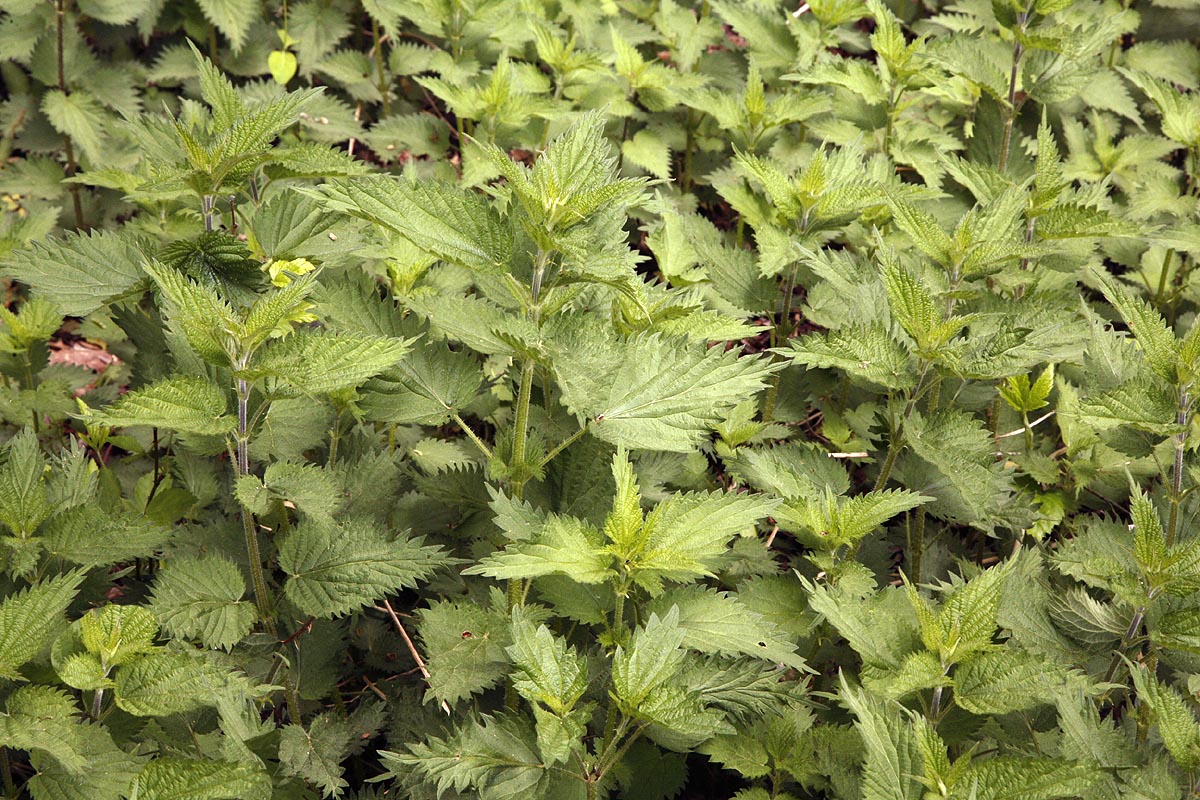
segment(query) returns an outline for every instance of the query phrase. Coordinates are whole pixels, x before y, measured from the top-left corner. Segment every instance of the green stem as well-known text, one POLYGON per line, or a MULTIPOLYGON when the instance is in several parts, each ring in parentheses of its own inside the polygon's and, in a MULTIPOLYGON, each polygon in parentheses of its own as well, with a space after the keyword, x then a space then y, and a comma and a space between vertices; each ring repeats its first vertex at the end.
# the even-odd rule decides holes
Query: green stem
POLYGON ((885 460, 880 473, 874 486, 872 491, 881 491, 886 484, 896 460, 900 449, 902 448, 902 442, 899 436, 897 435, 891 439, 885 460))
POLYGON ((1168 276, 1173 259, 1176 251, 1172 248, 1167 250, 1160 273, 1158 285, 1155 297, 1155 305, 1160 306, 1164 303, 1168 276))
MULTIPOLYGON (((56 14, 56 52, 58 87, 65 97, 68 93, 68 89, 65 76, 64 53, 64 38, 65 20, 68 0, 56 0, 55 6, 56 14)), ((65 155, 67 160, 66 173, 68 178, 75 177, 78 168, 70 135, 64 134, 63 138, 65 155)), ((69 190, 72 197, 73 208, 77 229, 84 226, 79 184, 72 183, 69 190)))
MULTIPOLYGON (((452 419, 476 446, 486 458, 490 460, 493 456, 491 449, 486 444, 470 427, 457 412, 451 415, 452 419)), ((394 451, 394 427, 392 433, 392 448, 394 451)))
POLYGON ((1025 449, 1027 454, 1032 454, 1034 447, 1034 434, 1029 422, 1027 412, 1022 411, 1022 419, 1024 430, 1025 449))
MULTIPOLYGON (((771 332, 770 339, 772 348, 778 347, 787 339, 791 332, 790 316, 792 309, 798 265, 794 265, 784 283, 784 295, 781 318, 773 328, 771 332)), ((764 401, 762 417, 764 422, 770 422, 773 417, 778 395, 781 378, 781 373, 777 370, 773 375, 764 401)), ((807 213, 802 227, 807 229, 807 213)))
POLYGON ((1106 684, 1112 680, 1120 663, 1122 653, 1134 639, 1138 633, 1144 620, 1147 606, 1143 605, 1137 609, 1126 631, 1116 649, 1102 681, 1106 684))
POLYGON ((382 98, 382 105, 384 117, 390 116, 389 87, 385 76, 382 45, 377 20, 372 15, 371 20, 374 56, 378 77, 378 88, 382 98))
POLYGON ((527 432, 535 365, 533 360, 526 358, 522 363, 513 441, 512 465, 518 476, 513 481, 512 489, 515 498, 521 499, 527 478, 526 459, 527 432))
MULTIPOLYGON (((998 171, 1002 173, 1006 170, 1013 126, 1017 112, 1016 91, 1024 49, 1019 39, 1016 31, 1014 31, 1014 41, 1007 101, 1007 105, 1004 110, 1004 126, 998 164, 998 171)), ((1017 23, 1021 34, 1024 33, 1032 7, 1032 0, 1029 5, 1017 17, 1017 23)))
POLYGON ((1176 540, 1180 505, 1182 500, 1183 465, 1187 434, 1187 418, 1190 405, 1190 398, 1186 391, 1181 394, 1177 414, 1176 423, 1184 428, 1175 438, 1174 460, 1172 468, 1172 482, 1170 500, 1170 512, 1166 535, 1166 547, 1172 548, 1176 540))
POLYGON ((545 466, 564 450, 584 435, 588 429, 586 424, 550 451, 542 460, 538 465, 539 469, 545 466))
MULTIPOLYGON (((271 606, 271 600, 267 585, 253 515, 243 504, 241 511, 244 535, 256 604, 261 619, 268 632, 273 634, 275 630, 271 606)), ((237 379, 237 397, 238 425, 236 455, 237 459, 237 472, 239 476, 250 476, 248 410, 250 391, 249 383, 243 379, 237 379)))
POLYGON ((8 748, 4 746, 0 746, 0 773, 3 777, 3 784, 6 798, 11 798, 15 799, 17 795, 8 748))
MULTIPOLYGON (((25 376, 25 388, 31 390, 35 390, 37 385, 32 368, 32 363, 29 352, 30 351, 26 350, 22 352, 22 360, 25 376)), ((36 434, 40 434, 40 420, 38 411, 35 409, 31 412, 33 432, 36 434)))

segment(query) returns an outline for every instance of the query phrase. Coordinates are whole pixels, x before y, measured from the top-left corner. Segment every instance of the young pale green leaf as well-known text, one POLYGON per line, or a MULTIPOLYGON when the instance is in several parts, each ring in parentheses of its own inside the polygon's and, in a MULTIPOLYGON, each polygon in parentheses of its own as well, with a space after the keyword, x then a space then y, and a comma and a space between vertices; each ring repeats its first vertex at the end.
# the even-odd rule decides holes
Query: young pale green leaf
POLYGON ((88 414, 83 418, 90 424, 99 424, 111 427, 143 426, 203 435, 225 435, 233 432, 237 424, 236 419, 226 413, 228 401, 224 392, 208 380, 196 377, 178 376, 165 379, 124 395, 111 405, 88 414))
POLYGON ((609 549, 624 565, 635 580, 653 591, 657 590, 663 580, 682 581, 711 574, 731 537, 752 530, 757 522, 771 513, 779 501, 759 495, 714 492, 670 495, 647 515, 644 532, 634 549, 626 550, 611 545, 609 549))
POLYGON ((530 578, 557 574, 567 576, 578 583, 595 584, 604 582, 614 575, 612 567, 613 558, 605 549, 599 531, 585 521, 574 518, 550 515, 537 533, 525 540, 508 545, 504 550, 481 559, 476 565, 465 570, 463 574, 477 574, 499 579, 530 578))
POLYGON ((1024 374, 1007 378, 999 389, 1001 396, 1014 410, 1024 413, 1035 411, 1045 406, 1053 386, 1054 365, 1049 365, 1035 381, 1031 382, 1028 375, 1024 374))
POLYGON ((99 657, 104 665, 121 665, 152 649, 158 634, 158 625, 152 613, 144 607, 109 604, 98 609, 94 609, 83 616, 78 623, 82 645, 91 653, 99 657))
POLYGON ((448 563, 445 552, 438 547, 422 545, 422 539, 392 538, 368 523, 353 521, 337 524, 312 520, 301 524, 282 541, 279 550, 279 565, 289 576, 284 587, 285 596, 303 612, 315 617, 326 618, 343 616, 398 589, 415 586, 417 581, 427 578, 438 568, 448 563))
POLYGON ((640 492, 631 462, 624 450, 619 449, 613 456, 612 471, 616 489, 611 512, 607 515, 604 525, 604 536, 611 544, 612 549, 620 553, 630 553, 638 551, 644 543, 643 538, 644 526, 640 492))
POLYGON ((512 623, 512 645, 506 649, 516 670, 513 685, 521 696, 533 703, 541 703, 556 715, 561 716, 571 711, 587 689, 588 683, 587 666, 581 655, 561 639, 557 638, 544 626, 537 627, 514 608, 512 623))
POLYGON ((166 630, 178 637, 198 639, 205 647, 230 649, 248 634, 257 616, 254 605, 245 599, 246 582, 236 565, 219 557, 201 558, 178 557, 170 560, 157 575, 149 608, 166 630))

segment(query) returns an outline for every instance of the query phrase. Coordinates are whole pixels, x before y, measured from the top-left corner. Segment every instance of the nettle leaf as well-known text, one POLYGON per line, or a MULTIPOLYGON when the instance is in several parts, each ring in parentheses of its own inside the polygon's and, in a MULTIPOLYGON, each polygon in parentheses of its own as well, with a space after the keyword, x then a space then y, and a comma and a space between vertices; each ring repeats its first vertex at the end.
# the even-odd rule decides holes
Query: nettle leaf
POLYGON ((198 639, 205 647, 230 649, 248 634, 258 615, 253 604, 245 599, 246 583, 237 565, 218 557, 202 558, 177 557, 169 561, 157 575, 149 608, 165 628, 175 636, 198 639))
POLYGON ((158 633, 158 625, 151 612, 140 606, 125 606, 110 604, 98 609, 94 609, 83 616, 78 623, 80 641, 87 650, 98 657, 104 665, 120 665, 152 649, 158 633))
POLYGON ((79 771, 69 770, 50 754, 35 750, 30 751, 30 763, 38 772, 28 780, 27 786, 34 797, 55 800, 121 800, 129 796, 129 789, 146 758, 128 753, 117 746, 106 729, 98 724, 77 724, 72 729, 72 746, 87 762, 86 768, 79 771))
POLYGON ((748 607, 735 594, 714 591, 697 585, 670 590, 654 600, 648 607, 649 612, 665 616, 672 608, 678 611, 678 626, 684 631, 683 646, 702 653, 725 655, 747 655, 803 671, 807 669, 804 659, 795 652, 796 648, 776 626, 748 607))
POLYGON ((37 295, 51 301, 66 315, 82 317, 132 291, 146 279, 141 266, 145 258, 144 244, 130 229, 116 231, 67 232, 62 239, 48 239, 30 242, 27 248, 12 252, 0 265, 0 274, 13 278, 33 288, 37 295))
POLYGON ((514 609, 512 625, 512 645, 506 649, 515 666, 514 688, 527 700, 541 704, 559 716, 568 713, 582 697, 588 686, 587 666, 583 658, 575 649, 553 635, 545 625, 537 627, 521 615, 519 609, 514 609))
POLYGON ((380 751, 381 758, 399 774, 409 774, 414 771, 435 785, 440 794, 451 790, 476 796, 484 800, 512 800, 544 797, 549 776, 547 767, 537 750, 535 732, 527 720, 519 717, 485 717, 469 721, 447 740, 430 736, 425 743, 408 745, 407 753, 380 751))
POLYGON ((440 425, 459 412, 475 398, 483 378, 479 363, 468 353, 451 351, 445 344, 423 342, 395 367, 368 381, 362 389, 359 405, 368 417, 402 424, 419 423, 429 425, 440 425))
POLYGON ((922 758, 916 737, 902 707, 896 703, 877 699, 860 690, 851 689, 843 675, 840 696, 857 718, 856 727, 863 739, 866 755, 862 776, 863 800, 918 800, 925 793, 920 781, 922 758))
POLYGON ((790 342, 791 352, 784 352, 796 362, 810 367, 840 370, 852 377, 890 389, 910 389, 917 383, 912 358, 904 348, 892 338, 881 322, 867 325, 843 328, 825 333, 812 333, 790 342))
POLYGON ((1030 710, 1039 706, 1053 704, 1063 691, 1067 672, 1056 665, 1020 652, 1002 651, 983 655, 965 662, 954 672, 955 702, 969 712, 981 715, 1009 713, 1015 711, 1030 710))
POLYGON ((510 544, 502 551, 481 559, 477 565, 464 570, 464 574, 478 574, 498 579, 531 578, 549 575, 564 575, 579 583, 594 584, 605 582, 614 575, 612 555, 605 551, 603 538, 598 530, 585 521, 574 518, 550 515, 536 532, 523 541, 510 544))
POLYGON ((323 713, 314 718, 307 727, 297 724, 284 725, 280 738, 280 763, 286 773, 300 777, 321 789, 325 797, 341 797, 348 786, 341 763, 355 744, 375 731, 379 718, 379 707, 366 705, 359 712, 347 717, 331 712, 323 713))
POLYGON ((272 342, 261 348, 251 360, 245 374, 258 378, 272 378, 276 392, 285 395, 303 395, 324 394, 356 386, 394 365, 408 352, 411 342, 407 340, 358 334, 321 331, 297 331, 283 339, 272 342))
POLYGON ((1000 757, 973 762, 958 781, 963 791, 970 792, 979 800, 1054 800, 1084 795, 1093 786, 1104 778, 1104 772, 1092 765, 1067 761, 1063 759, 1000 757))
POLYGON ((636 631, 627 647, 618 647, 613 659, 612 681, 615 693, 628 713, 637 713, 638 708, 652 700, 658 690, 670 684, 676 677, 686 655, 683 645, 686 633, 679 625, 679 609, 673 606, 663 618, 653 613, 644 625, 636 631))
POLYGON ((271 796, 271 780, 260 763, 186 759, 177 757, 160 757, 147 764, 137 776, 132 785, 130 797, 134 800, 264 800, 271 796))
POLYGON ((18 669, 35 657, 46 645, 50 635, 63 625, 63 616, 87 574, 81 571, 74 571, 35 583, 22 591, 8 595, 0 605, 0 679, 21 680, 18 669))
POLYGON ((181 332, 198 355, 211 363, 226 366, 237 349, 237 340, 242 331, 242 325, 230 305, 210 288, 202 286, 186 278, 183 274, 168 267, 147 263, 143 266, 158 287, 170 324, 181 332))
POLYGON ((733 406, 765 387, 768 374, 778 368, 765 359, 749 357, 739 358, 737 352, 705 347, 701 344, 655 336, 637 336, 604 348, 586 347, 555 363, 563 393, 563 402, 572 412, 590 418, 592 435, 612 443, 630 448, 686 452, 694 449, 711 427, 719 423, 733 406))
POLYGON ((1178 765, 1186 769, 1193 769, 1200 765, 1200 726, 1191 709, 1177 690, 1160 682, 1146 668, 1134 667, 1130 670, 1139 698, 1151 709, 1164 745, 1178 765))
POLYGON ((165 652, 160 650, 148 653, 115 670, 115 694, 117 706, 134 716, 161 716, 215 706, 220 696, 228 692, 248 693, 251 685, 248 679, 204 661, 199 655, 180 652, 165 652))
POLYGON ((0 520, 17 539, 26 539, 33 535, 40 525, 53 511, 45 481, 46 463, 36 436, 30 431, 26 430, 14 437, 5 449, 6 462, 0 467, 0 520))
POLYGON ((420 612, 418 632, 424 646, 429 672, 430 695, 452 704, 492 686, 509 673, 510 661, 506 648, 512 643, 510 620, 504 613, 466 601, 438 601, 420 612))
POLYGON ((828 486, 823 497, 792 500, 786 503, 775 512, 775 517, 784 528, 810 531, 809 543, 818 548, 833 550, 845 545, 853 545, 893 517, 925 503, 932 502, 934 498, 903 490, 874 491, 851 498, 835 496, 828 486))
POLYGON ((701 576, 711 575, 732 536, 753 530, 755 524, 769 514, 777 506, 777 501, 760 495, 715 492, 671 495, 646 516, 644 529, 634 548, 627 549, 615 546, 611 549, 616 556, 626 562, 626 567, 635 580, 653 591, 657 590, 663 580, 682 581, 701 576))
POLYGON ((444 551, 440 547, 423 545, 421 539, 393 538, 366 522, 349 521, 341 524, 311 520, 303 523, 285 537, 279 548, 279 565, 289 576, 284 587, 285 596, 304 613, 321 618, 339 617, 378 600, 390 592, 412 587, 449 562, 444 551))
POLYGON ((321 197, 330 208, 382 225, 403 236, 419 248, 449 263, 462 265, 485 274, 498 274, 506 269, 512 256, 513 241, 510 227, 483 198, 460 188, 441 183, 404 181, 381 176, 371 176, 348 182, 332 182, 321 188, 321 197))
POLYGON ((1105 297, 1121 315, 1141 346, 1151 368, 1166 381, 1176 381, 1179 359, 1179 346, 1174 335, 1159 312, 1147 302, 1134 296, 1107 280, 1102 285, 1105 297))
POLYGON ((5 713, 0 714, 0 745, 17 750, 40 751, 52 758, 63 770, 76 775, 83 773, 88 766, 87 755, 80 752, 81 726, 78 720, 79 710, 74 700, 67 692, 46 686, 31 685, 17 688, 5 701, 5 713))
POLYGON ((145 426, 203 435, 224 435, 232 433, 237 425, 237 419, 227 413, 228 401, 225 392, 206 379, 193 377, 178 376, 165 379, 124 395, 111 405, 83 416, 87 423, 114 427, 145 426))

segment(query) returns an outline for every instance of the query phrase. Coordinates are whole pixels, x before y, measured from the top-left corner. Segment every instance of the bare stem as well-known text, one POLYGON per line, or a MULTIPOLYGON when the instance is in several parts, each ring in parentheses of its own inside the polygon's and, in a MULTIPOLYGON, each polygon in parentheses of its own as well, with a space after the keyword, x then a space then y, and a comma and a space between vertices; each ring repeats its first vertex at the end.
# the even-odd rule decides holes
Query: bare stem
POLYGON ((1179 510, 1182 499, 1183 464, 1187 435, 1187 418, 1190 405, 1190 399, 1187 392, 1182 392, 1177 411, 1177 424, 1184 428, 1176 436, 1175 441, 1174 460, 1172 470, 1172 483, 1170 499, 1170 512, 1166 535, 1166 545, 1169 549, 1174 545, 1177 533, 1179 510))
MULTIPOLYGON (((256 604, 261 620, 269 632, 274 633, 274 625, 269 590, 267 586, 254 520, 250 510, 243 505, 241 511, 244 535, 256 604)), ((240 378, 237 382, 237 404, 238 426, 236 455, 237 461, 236 468, 239 476, 246 476, 250 474, 249 449, 249 418, 248 411, 250 388, 246 380, 240 378)))
POLYGON ((1112 680, 1120 663, 1122 653, 1137 635, 1144 620, 1147 606, 1143 605, 1136 610, 1126 631, 1116 649, 1104 676, 1103 682, 1107 683, 1112 680))
MULTIPOLYGON (((1014 30, 1014 42, 1006 109, 1004 109, 1004 126, 1001 147, 998 164, 998 171, 1002 172, 1006 170, 1013 126, 1017 112, 1017 105, 1016 98, 1017 86, 1024 49, 1020 41, 1018 32, 1014 30)), ((1020 34, 1024 33, 1032 6, 1032 0, 1030 5, 1016 17, 1020 34)))
POLYGON ((4 746, 0 746, 0 774, 2 774, 5 797, 15 799, 17 795, 8 748, 4 746))
MULTIPOLYGON (((56 0, 56 58, 58 87, 65 97, 68 93, 68 89, 65 76, 64 53, 64 38, 65 20, 68 0, 56 0)), ((64 149, 67 162, 66 167, 67 178, 75 177, 78 167, 75 157, 72 139, 69 134, 63 134, 64 149)), ((83 216, 78 184, 72 183, 69 190, 71 194, 76 227, 81 229, 84 225, 83 216)))

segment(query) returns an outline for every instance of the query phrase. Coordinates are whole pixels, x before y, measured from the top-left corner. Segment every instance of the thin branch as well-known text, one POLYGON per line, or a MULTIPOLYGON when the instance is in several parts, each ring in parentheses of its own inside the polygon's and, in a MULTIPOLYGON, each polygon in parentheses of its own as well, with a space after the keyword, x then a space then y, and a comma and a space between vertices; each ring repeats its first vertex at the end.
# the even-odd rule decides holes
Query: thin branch
MULTIPOLYGON (((408 649, 423 677, 429 683, 431 676, 424 661, 397 614, 390 604, 389 600, 385 598, 383 602, 384 608, 374 607, 379 610, 384 611, 389 615, 408 649)), ((440 706, 448 716, 452 713, 446 701, 442 699, 440 706)))
MULTIPOLYGON (((1023 427, 1012 431, 996 435, 996 439, 1006 438, 1018 435, 1025 432, 1027 428, 1023 427)), ((1052 410, 1030 423, 1028 428, 1032 428, 1053 416, 1056 412, 1052 410)))

